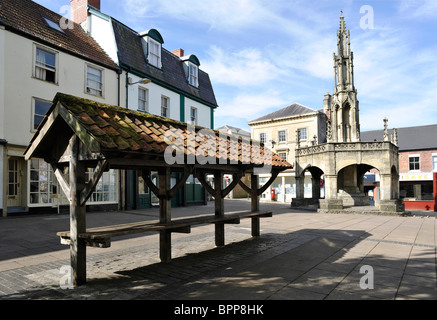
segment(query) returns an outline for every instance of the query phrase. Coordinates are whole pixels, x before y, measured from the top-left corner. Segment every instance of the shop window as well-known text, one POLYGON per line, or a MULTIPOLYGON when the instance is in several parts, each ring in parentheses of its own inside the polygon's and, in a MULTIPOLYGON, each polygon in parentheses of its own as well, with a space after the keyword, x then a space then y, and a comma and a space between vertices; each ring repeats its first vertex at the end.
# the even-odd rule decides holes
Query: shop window
POLYGON ((48 205, 52 203, 52 197, 57 195, 58 191, 57 183, 53 176, 53 172, 51 168, 44 160, 38 159, 32 159, 30 162, 30 181, 29 196, 30 194, 29 203, 32 205, 48 205))
MULTIPOLYGON (((116 200, 116 171, 111 169, 109 172, 105 172, 100 179, 93 193, 88 201, 89 203, 110 202, 115 202, 116 200)), ((87 182, 93 176, 94 170, 89 168, 87 172, 87 178, 86 176, 87 182)))

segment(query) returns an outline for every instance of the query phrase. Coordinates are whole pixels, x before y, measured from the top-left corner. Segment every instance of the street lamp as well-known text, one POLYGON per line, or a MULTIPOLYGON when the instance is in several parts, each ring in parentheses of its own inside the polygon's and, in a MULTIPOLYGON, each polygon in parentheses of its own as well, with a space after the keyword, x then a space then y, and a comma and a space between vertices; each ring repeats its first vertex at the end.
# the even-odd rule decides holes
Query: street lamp
POLYGON ((152 82, 151 79, 145 78, 142 79, 138 81, 134 82, 132 82, 132 78, 129 77, 128 79, 128 83, 129 85, 140 84, 147 84, 152 82))

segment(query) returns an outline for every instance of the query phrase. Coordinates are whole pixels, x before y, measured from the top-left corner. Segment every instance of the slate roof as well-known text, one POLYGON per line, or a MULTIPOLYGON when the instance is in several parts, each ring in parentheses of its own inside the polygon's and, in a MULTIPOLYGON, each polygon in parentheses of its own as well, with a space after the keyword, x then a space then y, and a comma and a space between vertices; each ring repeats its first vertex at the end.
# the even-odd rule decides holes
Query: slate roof
MULTIPOLYGON (((437 124, 433 125, 410 127, 398 128, 398 142, 400 151, 418 150, 429 149, 437 149, 437 124)), ((373 131, 369 131, 361 132, 361 141, 383 141, 383 130, 375 130, 373 131)), ((393 134, 393 129, 389 129, 389 135, 393 134)))
POLYGON ((249 124, 262 121, 266 121, 276 119, 289 117, 306 114, 313 113, 317 111, 297 103, 295 103, 291 105, 261 117, 256 119, 249 122, 249 124))
POLYGON ((218 107, 211 82, 208 74, 199 68, 199 87, 195 88, 188 83, 186 74, 183 68, 183 63, 181 59, 162 47, 162 70, 148 64, 144 54, 140 34, 113 18, 112 23, 118 50, 119 62, 124 67, 129 67, 147 77, 158 81, 165 85, 169 85, 174 88, 194 97, 200 99, 213 107, 218 107))
MULTIPOLYGON (((53 141, 61 143, 68 142, 68 137, 61 138, 56 134, 56 130, 47 128, 46 123, 52 125, 48 120, 52 113, 61 115, 72 130, 80 136, 86 133, 92 140, 97 142, 97 150, 90 150, 105 155, 121 154, 122 157, 135 158, 153 155, 163 157, 165 151, 169 144, 165 140, 165 134, 167 130, 179 131, 183 139, 175 142, 174 147, 178 150, 183 150, 185 155, 196 155, 206 149, 208 143, 215 141, 210 139, 204 142, 195 141, 194 145, 187 143, 188 130, 186 123, 146 113, 100 103, 90 100, 58 93, 55 98, 52 108, 48 112, 31 141, 25 153, 27 157, 38 157, 47 159, 54 148, 53 141), (61 107, 68 112, 68 116, 62 115, 61 107), (33 145, 37 141, 46 141, 38 145, 33 145), (56 137, 51 136, 44 137, 45 132, 49 135, 56 135, 56 137)), ((249 164, 263 166, 263 160, 259 155, 264 155, 264 144, 255 144, 250 146, 250 150, 243 149, 241 141, 238 141, 238 153, 232 151, 228 143, 226 161, 235 160, 241 164, 244 160, 242 156, 243 152, 251 155, 249 164)), ((277 155, 273 153, 272 166, 285 170, 293 166, 277 155)), ((217 131, 211 131, 215 133, 216 149, 216 160, 225 159, 219 148, 221 140, 227 137, 217 131)), ((67 130, 62 127, 57 127, 58 131, 64 134, 67 130)), ((196 132, 204 128, 196 126, 196 132)))
POLYGON ((0 0, 0 25, 6 26, 6 29, 61 51, 67 52, 86 60, 117 71, 119 68, 91 36, 90 36, 76 23, 72 29, 66 29, 61 32, 49 27, 44 18, 45 17, 55 22, 59 22, 62 16, 30 0, 0 0))

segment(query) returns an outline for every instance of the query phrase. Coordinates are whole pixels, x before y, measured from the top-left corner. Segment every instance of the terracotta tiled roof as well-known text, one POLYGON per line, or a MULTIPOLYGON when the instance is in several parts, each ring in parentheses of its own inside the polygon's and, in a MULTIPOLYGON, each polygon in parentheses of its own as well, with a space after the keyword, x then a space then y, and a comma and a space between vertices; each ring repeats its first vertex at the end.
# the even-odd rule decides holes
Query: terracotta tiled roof
MULTIPOLYGON (((246 145, 240 140, 231 145, 228 135, 209 129, 206 133, 210 134, 209 138, 201 139, 190 139, 193 135, 189 130, 196 133, 198 138, 200 130, 206 129, 198 126, 189 128, 186 123, 158 116, 114 106, 102 104, 94 101, 63 94, 57 94, 52 107, 41 124, 31 143, 37 138, 51 113, 57 108, 65 108, 72 117, 74 123, 73 128, 82 127, 98 144, 102 154, 120 154, 124 157, 129 157, 133 158, 145 155, 155 155, 162 158, 166 149, 170 144, 174 149, 183 151, 185 156, 204 154, 206 156, 205 150, 215 150, 215 162, 219 163, 218 159, 226 159, 226 164, 238 164, 230 161, 236 161, 241 164, 257 165, 261 166, 265 163, 263 157, 265 150, 264 145, 258 142, 253 144, 248 139, 246 145), (171 143, 166 134, 170 129, 172 133, 177 133, 176 137, 181 138, 171 143)), ((272 152, 272 166, 283 169, 292 168, 291 164, 272 152)))
POLYGON ((68 28, 58 31, 50 27, 47 23, 44 18, 49 19, 57 23, 61 21, 62 16, 30 0, 0 0, 0 25, 4 25, 7 29, 45 44, 62 51, 68 52, 91 62, 116 70, 119 68, 97 43, 94 39, 85 32, 80 25, 73 23, 73 28, 68 28))

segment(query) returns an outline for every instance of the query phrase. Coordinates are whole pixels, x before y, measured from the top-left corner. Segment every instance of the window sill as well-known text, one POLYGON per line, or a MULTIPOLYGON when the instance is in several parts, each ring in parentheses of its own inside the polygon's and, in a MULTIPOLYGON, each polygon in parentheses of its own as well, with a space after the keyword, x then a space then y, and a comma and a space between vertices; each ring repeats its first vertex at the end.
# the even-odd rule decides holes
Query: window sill
POLYGON ((33 76, 30 78, 46 83, 51 84, 57 86, 59 86, 58 82, 53 82, 46 80, 41 79, 34 76, 33 76))

